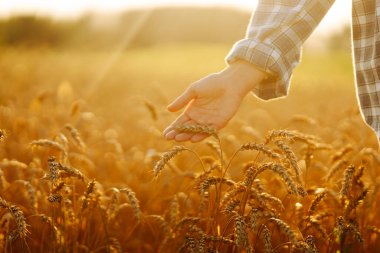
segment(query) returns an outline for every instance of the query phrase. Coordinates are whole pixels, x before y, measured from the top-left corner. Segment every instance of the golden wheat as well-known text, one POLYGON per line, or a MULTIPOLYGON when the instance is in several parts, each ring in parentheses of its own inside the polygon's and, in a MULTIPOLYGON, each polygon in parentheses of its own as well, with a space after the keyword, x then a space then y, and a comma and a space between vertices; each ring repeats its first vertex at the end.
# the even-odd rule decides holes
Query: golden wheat
MULTIPOLYGON (((379 207, 378 153, 374 148, 364 147, 366 141, 354 143, 343 128, 334 129, 336 134, 324 139, 294 130, 272 130, 265 136, 261 134, 262 128, 253 129, 241 120, 243 132, 220 134, 211 126, 195 125, 180 126, 173 130, 193 134, 204 134, 214 137, 211 141, 168 148, 168 142, 160 142, 152 131, 165 124, 164 112, 158 117, 159 106, 149 99, 144 105, 148 119, 140 120, 127 113, 127 118, 136 120, 126 127, 116 126, 92 113, 83 111, 82 105, 75 100, 71 106, 45 108, 42 100, 35 100, 41 107, 32 107, 30 112, 49 111, 46 118, 38 116, 41 124, 26 120, 11 108, 0 107, 0 119, 4 119, 0 134, 0 181, 1 207, 5 210, 0 215, 0 251, 11 252, 45 252, 174 252, 281 252, 349 252, 376 252, 380 237, 379 226, 376 211, 379 207), (67 113, 57 117, 58 113, 69 109, 67 113), (135 137, 140 144, 133 143, 135 137), (166 167, 172 169, 162 173, 166 167), (33 148, 31 153, 28 142, 33 148), (22 135, 20 129, 26 129, 22 135)), ((312 123, 317 136, 320 130, 319 120, 312 123)), ((307 116, 304 120, 312 124, 307 116)))

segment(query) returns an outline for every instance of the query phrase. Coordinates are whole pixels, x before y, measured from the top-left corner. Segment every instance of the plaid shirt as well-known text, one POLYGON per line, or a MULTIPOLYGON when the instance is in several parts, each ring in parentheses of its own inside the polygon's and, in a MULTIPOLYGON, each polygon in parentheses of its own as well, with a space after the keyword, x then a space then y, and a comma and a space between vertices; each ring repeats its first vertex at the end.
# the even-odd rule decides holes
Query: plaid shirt
MULTIPOLYGON (((226 59, 229 64, 239 59, 245 60, 255 65, 259 68, 271 74, 269 78, 259 84, 253 92, 259 97, 265 100, 282 96, 287 94, 293 69, 299 64, 302 45, 316 27, 332 5, 335 0, 260 0, 256 10, 251 19, 246 38, 236 43, 226 59)), ((355 73, 358 97, 361 111, 366 121, 375 131, 380 138, 380 0, 353 0, 352 23, 352 33, 355 63, 355 73)))

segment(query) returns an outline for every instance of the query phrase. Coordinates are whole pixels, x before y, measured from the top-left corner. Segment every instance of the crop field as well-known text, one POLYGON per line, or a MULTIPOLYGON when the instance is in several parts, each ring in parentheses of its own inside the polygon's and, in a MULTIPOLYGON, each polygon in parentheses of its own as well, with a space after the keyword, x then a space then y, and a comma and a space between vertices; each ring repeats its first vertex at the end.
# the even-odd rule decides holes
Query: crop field
POLYGON ((364 122, 359 113, 349 52, 317 52, 305 49, 302 63, 295 71, 288 97, 271 101, 262 101, 250 95, 246 97, 238 113, 225 129, 218 132, 205 126, 181 127, 178 131, 208 132, 211 136, 200 143, 177 143, 163 139, 162 131, 177 115, 166 111, 166 106, 189 84, 209 73, 220 70, 225 64, 223 60, 229 49, 229 45, 206 43, 187 43, 135 48, 114 53, 100 50, 0 48, 0 252, 93 252, 266 252, 378 252, 380 247, 380 157, 376 136, 364 122))

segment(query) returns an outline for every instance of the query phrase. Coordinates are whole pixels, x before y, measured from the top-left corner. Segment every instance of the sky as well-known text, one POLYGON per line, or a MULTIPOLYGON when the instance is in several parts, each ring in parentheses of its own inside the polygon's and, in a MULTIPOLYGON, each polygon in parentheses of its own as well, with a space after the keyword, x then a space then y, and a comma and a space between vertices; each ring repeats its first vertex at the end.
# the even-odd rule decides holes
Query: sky
MULTIPOLYGON (((86 12, 111 13, 115 13, 133 8, 137 8, 163 6, 183 6, 226 6, 241 9, 252 12, 257 4, 257 0, 107 0, 20 0, 0 0, 0 17, 7 17, 18 14, 26 14, 48 15, 57 18, 75 18, 86 12)), ((325 33, 339 29, 345 24, 350 23, 351 7, 351 1, 345 0, 336 0, 334 5, 322 22, 318 28, 319 32, 325 33)))

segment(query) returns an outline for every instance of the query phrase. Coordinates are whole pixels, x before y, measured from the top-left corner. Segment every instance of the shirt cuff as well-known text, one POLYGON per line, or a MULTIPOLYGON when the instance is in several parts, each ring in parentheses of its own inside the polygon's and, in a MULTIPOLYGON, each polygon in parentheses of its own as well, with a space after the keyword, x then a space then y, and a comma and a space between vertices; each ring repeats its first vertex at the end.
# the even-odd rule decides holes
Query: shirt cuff
POLYGON ((267 43, 260 42, 253 39, 244 39, 236 43, 226 58, 226 61, 229 65, 238 60, 244 60, 254 65, 259 69, 268 73, 269 77, 258 84, 252 91, 256 96, 264 100, 267 100, 280 97, 287 95, 292 71, 292 69, 287 68, 286 59, 282 58, 284 57, 274 46, 267 43))

